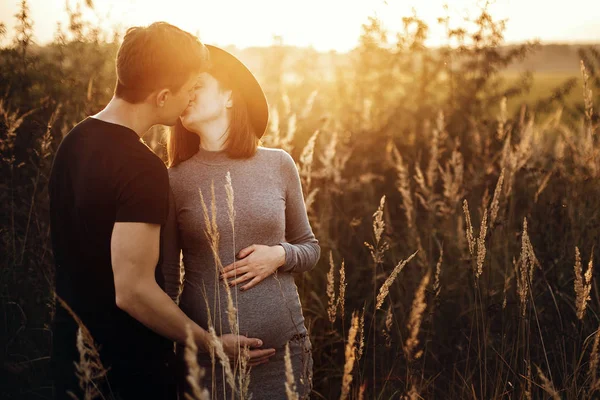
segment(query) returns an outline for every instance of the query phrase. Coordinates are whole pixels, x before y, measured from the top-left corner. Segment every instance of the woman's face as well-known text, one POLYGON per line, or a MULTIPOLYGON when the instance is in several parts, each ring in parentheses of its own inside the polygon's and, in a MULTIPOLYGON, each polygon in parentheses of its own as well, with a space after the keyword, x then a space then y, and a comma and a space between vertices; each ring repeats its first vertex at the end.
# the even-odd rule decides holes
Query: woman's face
POLYGON ((232 107, 231 90, 224 90, 216 79, 210 74, 205 72, 200 75, 194 90, 194 97, 182 115, 181 120, 184 127, 192 132, 199 133, 206 124, 222 118, 227 118, 227 108, 232 107))

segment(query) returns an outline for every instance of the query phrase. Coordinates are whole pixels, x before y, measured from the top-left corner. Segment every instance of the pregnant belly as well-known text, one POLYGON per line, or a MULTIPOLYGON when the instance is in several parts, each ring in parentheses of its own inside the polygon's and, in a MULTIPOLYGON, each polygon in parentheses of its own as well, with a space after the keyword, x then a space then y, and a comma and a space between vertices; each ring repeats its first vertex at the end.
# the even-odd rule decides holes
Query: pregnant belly
MULTIPOLYGON (((262 339, 264 348, 283 348, 288 340, 295 335, 302 335, 306 333, 301 307, 296 287, 292 275, 287 273, 283 273, 276 276, 271 276, 247 291, 240 291, 239 286, 231 288, 233 302, 238 311, 239 333, 248 337, 262 339)), ((183 290, 181 307, 193 320, 206 329, 211 319, 217 333, 231 333, 227 309, 227 298, 224 286, 220 286, 218 290, 211 283, 210 288, 205 286, 210 312, 210 319, 208 314, 205 300, 200 290, 194 289, 197 285, 189 285, 183 290)))

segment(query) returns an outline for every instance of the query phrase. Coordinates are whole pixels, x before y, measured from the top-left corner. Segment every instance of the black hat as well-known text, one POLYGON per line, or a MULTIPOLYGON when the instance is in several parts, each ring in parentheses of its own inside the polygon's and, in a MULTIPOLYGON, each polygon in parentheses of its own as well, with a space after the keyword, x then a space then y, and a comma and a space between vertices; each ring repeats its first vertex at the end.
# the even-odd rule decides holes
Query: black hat
POLYGON ((245 65, 240 60, 230 53, 218 47, 210 45, 206 45, 209 51, 210 57, 210 62, 213 69, 219 69, 224 68, 231 80, 234 86, 244 99, 246 104, 250 121, 257 137, 260 139, 265 132, 268 123, 269 113, 268 105, 265 94, 255 77, 245 65))

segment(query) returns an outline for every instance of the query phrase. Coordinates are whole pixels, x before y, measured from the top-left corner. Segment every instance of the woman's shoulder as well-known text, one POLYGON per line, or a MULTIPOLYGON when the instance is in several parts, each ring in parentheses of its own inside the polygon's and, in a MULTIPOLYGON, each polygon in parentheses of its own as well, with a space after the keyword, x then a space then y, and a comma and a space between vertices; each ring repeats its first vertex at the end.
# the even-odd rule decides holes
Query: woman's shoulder
POLYGON ((258 160, 281 164, 289 164, 290 160, 293 164, 293 160, 290 154, 285 151, 286 150, 275 148, 268 148, 259 146, 257 149, 256 156, 255 156, 258 160))

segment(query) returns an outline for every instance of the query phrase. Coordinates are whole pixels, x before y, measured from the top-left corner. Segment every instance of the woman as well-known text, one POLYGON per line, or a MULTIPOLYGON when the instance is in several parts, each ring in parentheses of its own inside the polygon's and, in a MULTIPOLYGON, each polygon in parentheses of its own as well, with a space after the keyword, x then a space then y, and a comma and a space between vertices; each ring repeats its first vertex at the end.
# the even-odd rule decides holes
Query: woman
MULTIPOLYGON (((299 176, 293 159, 283 150, 258 147, 258 141, 265 131, 268 119, 268 106, 262 90, 252 73, 232 54, 213 46, 208 46, 213 69, 199 77, 194 99, 170 135, 168 145, 170 182, 172 191, 172 207, 163 240, 163 268, 167 293, 173 298, 177 297, 179 286, 179 249, 183 252, 185 280, 180 298, 180 308, 193 320, 203 327, 214 326, 217 334, 234 333, 262 339, 264 348, 275 348, 276 352, 267 363, 251 368, 249 391, 254 399, 286 399, 285 345, 289 345, 297 392, 302 397, 308 398, 312 385, 312 356, 297 289, 292 272, 305 272, 314 268, 321 250, 308 222, 299 176), (210 234, 211 204, 214 199, 218 232, 218 258, 224 267, 219 270, 212 252, 210 234), (231 332, 225 284, 229 284, 234 305, 237 310, 238 332, 231 332), (229 174, 233 193, 233 227, 231 219, 231 192, 226 189, 229 174)), ((207 368, 207 376, 214 378, 212 387, 218 398, 231 398, 231 390, 223 380, 220 364, 213 375, 209 355, 200 353, 199 363, 207 368)))

